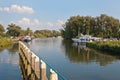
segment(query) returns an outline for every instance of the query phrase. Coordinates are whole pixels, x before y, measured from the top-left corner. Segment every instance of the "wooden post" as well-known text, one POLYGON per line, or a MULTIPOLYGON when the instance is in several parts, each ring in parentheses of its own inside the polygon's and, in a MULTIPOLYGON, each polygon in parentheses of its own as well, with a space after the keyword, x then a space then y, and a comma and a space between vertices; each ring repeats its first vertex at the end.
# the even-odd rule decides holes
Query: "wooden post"
POLYGON ((40 80, 40 61, 38 56, 36 56, 35 61, 35 73, 37 77, 38 80, 40 80))
POLYGON ((58 80, 58 74, 57 76, 56 72, 54 72, 51 68, 50 71, 50 79, 48 80, 58 80))
POLYGON ((27 56, 29 64, 31 64, 31 53, 29 49, 27 51, 27 56))
POLYGON ((29 80, 31 77, 31 57, 30 50, 28 50, 26 54, 27 54, 27 59, 28 63, 27 68, 27 74, 29 80))
POLYGON ((32 53, 32 61, 31 59, 32 62, 31 63, 33 71, 35 68, 35 59, 36 57, 34 53, 32 53))
POLYGON ((18 48, 19 53, 20 52, 21 44, 20 40, 18 46, 19 44, 18 48))
POLYGON ((41 75, 41 80, 48 80, 46 74, 46 63, 45 62, 41 60, 41 73, 40 77, 41 75))
MULTIPOLYGON (((35 70, 35 59, 36 57, 34 53, 32 53, 32 58, 31 62, 32 60, 31 64, 32 70, 35 70)), ((31 80, 35 80, 35 75, 33 71, 31 75, 31 80)))

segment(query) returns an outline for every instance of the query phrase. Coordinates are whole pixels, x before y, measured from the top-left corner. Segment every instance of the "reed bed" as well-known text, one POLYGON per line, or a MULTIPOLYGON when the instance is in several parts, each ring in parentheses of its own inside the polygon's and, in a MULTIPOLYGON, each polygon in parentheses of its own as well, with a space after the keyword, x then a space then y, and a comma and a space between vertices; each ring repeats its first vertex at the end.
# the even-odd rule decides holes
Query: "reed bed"
POLYGON ((115 41, 99 41, 91 42, 87 43, 87 45, 88 47, 100 50, 108 52, 120 54, 120 39, 119 41, 117 40, 115 41))
POLYGON ((13 44, 13 40, 9 38, 0 38, 0 48, 3 48, 8 47, 13 44))

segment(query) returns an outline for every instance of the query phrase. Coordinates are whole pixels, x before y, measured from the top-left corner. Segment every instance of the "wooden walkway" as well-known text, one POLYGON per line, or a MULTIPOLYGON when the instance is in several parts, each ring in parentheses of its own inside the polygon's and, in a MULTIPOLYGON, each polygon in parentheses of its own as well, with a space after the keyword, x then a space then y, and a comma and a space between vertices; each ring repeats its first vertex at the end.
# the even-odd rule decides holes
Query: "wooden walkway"
POLYGON ((21 69, 23 77, 23 80, 67 80, 66 78, 56 71, 57 70, 52 69, 52 67, 47 64, 47 66, 45 62, 36 55, 34 54, 36 53, 34 53, 23 43, 19 41, 19 62, 21 69), (49 74, 48 76, 47 73, 48 71, 46 70, 48 65, 49 69, 49 74))

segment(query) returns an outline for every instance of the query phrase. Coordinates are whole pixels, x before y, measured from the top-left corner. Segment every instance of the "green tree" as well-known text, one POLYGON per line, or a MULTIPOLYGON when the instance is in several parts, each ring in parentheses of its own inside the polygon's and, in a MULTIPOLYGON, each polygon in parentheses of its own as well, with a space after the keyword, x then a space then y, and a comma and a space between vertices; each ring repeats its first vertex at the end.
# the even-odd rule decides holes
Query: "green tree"
POLYGON ((101 14, 101 15, 97 17, 85 16, 73 16, 69 18, 71 19, 68 19, 63 28, 61 31, 61 33, 63 37, 63 38, 68 39, 74 38, 80 35, 80 34, 96 36, 97 37, 101 37, 106 38, 115 37, 119 38, 120 36, 120 22, 119 20, 105 14, 101 14))
POLYGON ((29 29, 31 28, 27 28, 27 30, 25 30, 25 35, 33 36, 31 35, 33 35, 33 31, 31 30, 29 29))
POLYGON ((21 27, 18 26, 12 23, 8 25, 6 34, 10 35, 11 36, 16 37, 20 36, 21 31, 21 27))
POLYGON ((62 34, 58 31, 54 30, 37 30, 34 32, 34 36, 38 38, 41 37, 56 37, 61 35, 62 34))

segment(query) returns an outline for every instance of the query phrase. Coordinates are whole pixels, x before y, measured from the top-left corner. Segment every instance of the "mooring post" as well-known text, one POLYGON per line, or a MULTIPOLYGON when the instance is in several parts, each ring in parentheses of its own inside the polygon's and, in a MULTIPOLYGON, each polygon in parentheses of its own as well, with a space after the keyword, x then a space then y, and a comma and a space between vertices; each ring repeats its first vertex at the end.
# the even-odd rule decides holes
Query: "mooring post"
POLYGON ((58 80, 58 76, 56 72, 51 69, 50 70, 50 76, 49 80, 58 80))
POLYGON ((48 80, 46 74, 46 63, 45 62, 41 60, 40 63, 41 61, 41 68, 40 66, 41 71, 41 75, 39 76, 41 76, 41 80, 48 80))

